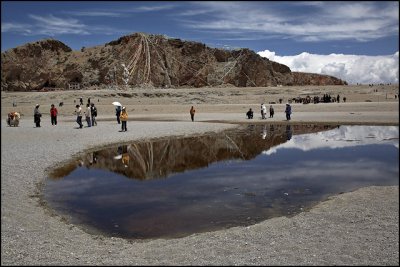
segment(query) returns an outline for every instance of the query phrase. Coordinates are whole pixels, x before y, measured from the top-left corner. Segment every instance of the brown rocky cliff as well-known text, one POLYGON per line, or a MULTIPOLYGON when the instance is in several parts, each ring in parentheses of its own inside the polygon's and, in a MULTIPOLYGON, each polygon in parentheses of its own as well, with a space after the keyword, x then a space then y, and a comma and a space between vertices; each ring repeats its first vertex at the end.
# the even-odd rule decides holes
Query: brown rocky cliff
POLYGON ((208 47, 204 44, 176 39, 167 38, 161 35, 151 35, 140 33, 122 37, 106 44, 74 51, 60 41, 54 40, 44 40, 27 44, 2 52, 1 73, 2 90, 19 91, 39 90, 43 88, 67 88, 68 83, 79 83, 82 87, 115 85, 123 86, 178 87, 182 86, 189 87, 218 86, 225 84, 229 84, 240 87, 317 84, 321 85, 346 84, 340 80, 329 76, 314 74, 306 74, 303 78, 301 73, 293 74, 287 66, 269 60, 248 49, 230 51, 208 47))

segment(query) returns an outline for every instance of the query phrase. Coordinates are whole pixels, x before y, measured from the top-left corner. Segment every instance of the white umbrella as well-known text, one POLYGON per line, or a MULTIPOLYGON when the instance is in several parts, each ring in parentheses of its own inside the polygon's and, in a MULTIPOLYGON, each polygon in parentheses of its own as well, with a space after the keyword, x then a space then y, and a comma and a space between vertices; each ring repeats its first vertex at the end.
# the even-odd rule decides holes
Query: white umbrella
POLYGON ((112 104, 116 106, 122 106, 122 104, 118 102, 113 102, 112 104))

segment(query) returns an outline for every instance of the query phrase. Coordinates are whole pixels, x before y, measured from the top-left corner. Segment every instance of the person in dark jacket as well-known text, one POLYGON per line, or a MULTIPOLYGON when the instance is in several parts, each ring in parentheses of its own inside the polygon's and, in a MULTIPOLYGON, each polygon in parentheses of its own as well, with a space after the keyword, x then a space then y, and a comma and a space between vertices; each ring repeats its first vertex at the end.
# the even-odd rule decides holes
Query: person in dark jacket
POLYGON ((251 108, 250 108, 248 112, 246 114, 248 118, 249 119, 253 119, 253 112, 251 108))
POLYGON ((193 106, 192 106, 190 110, 190 112, 192 123, 194 120, 195 110, 193 106))
POLYGON ((290 104, 286 104, 286 108, 285 111, 286 115, 286 119, 289 120, 291 119, 291 113, 292 113, 290 104))
POLYGON ((38 127, 42 127, 40 126, 41 118, 42 115, 39 110, 40 105, 38 104, 37 104, 34 110, 34 122, 37 128, 38 127))
POLYGON ((97 126, 97 120, 96 122, 97 112, 97 108, 96 108, 94 103, 92 101, 91 105, 91 109, 92 121, 92 126, 97 126))
POLYGON ((117 106, 116 109, 116 115, 118 124, 120 124, 120 118, 121 110, 121 106, 117 106))
POLYGON ((273 118, 274 114, 274 109, 272 105, 271 104, 269 109, 270 117, 271 118, 273 118))

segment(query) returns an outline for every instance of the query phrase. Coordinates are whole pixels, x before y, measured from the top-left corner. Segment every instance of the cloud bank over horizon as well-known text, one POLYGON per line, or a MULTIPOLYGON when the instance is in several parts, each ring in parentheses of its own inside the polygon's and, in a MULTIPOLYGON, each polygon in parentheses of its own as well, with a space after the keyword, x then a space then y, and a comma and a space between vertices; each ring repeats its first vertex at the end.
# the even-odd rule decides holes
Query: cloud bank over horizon
POLYGON ((390 83, 399 84, 399 52, 389 55, 376 56, 358 55, 333 54, 325 55, 313 54, 305 52, 298 55, 290 56, 278 56, 275 52, 267 50, 257 52, 260 56, 265 57, 273 61, 286 65, 293 71, 315 73, 333 76, 346 81, 350 84, 365 84, 390 83))

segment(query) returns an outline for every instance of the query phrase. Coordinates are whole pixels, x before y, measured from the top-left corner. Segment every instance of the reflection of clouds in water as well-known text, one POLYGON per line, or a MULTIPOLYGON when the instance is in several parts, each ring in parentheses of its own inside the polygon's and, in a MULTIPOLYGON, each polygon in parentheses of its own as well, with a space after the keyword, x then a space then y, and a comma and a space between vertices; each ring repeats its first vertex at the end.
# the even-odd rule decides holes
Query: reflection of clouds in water
POLYGON ((398 166, 374 160, 339 161, 311 160, 306 160, 295 163, 272 165, 266 165, 264 164, 247 166, 242 164, 234 167, 229 172, 214 170, 201 174, 201 179, 190 179, 187 184, 188 188, 193 188, 204 189, 204 183, 213 185, 211 191, 219 190, 223 187, 228 192, 238 193, 239 194, 247 190, 260 191, 274 191, 291 187, 298 183, 299 187, 306 186, 329 187, 329 191, 344 185, 348 188, 352 188, 362 184, 375 184, 379 176, 379 183, 384 184, 391 181, 398 176, 398 166))
POLYGON ((391 144, 398 148, 399 148, 399 126, 340 126, 338 129, 310 134, 298 135, 295 136, 289 141, 263 152, 263 154, 270 155, 278 151, 278 149, 291 148, 299 149, 305 151, 322 148, 341 148, 361 145, 380 144, 391 144))
MULTIPOLYGON (((250 183, 253 178, 257 179, 261 178, 270 185, 274 182, 281 182, 288 179, 297 178, 325 179, 328 175, 334 177, 344 177, 349 180, 355 177, 361 177, 366 180, 370 179, 373 180, 377 177, 382 177, 384 173, 398 172, 398 166, 388 166, 388 164, 371 160, 355 161, 354 162, 316 161, 309 160, 307 161, 302 161, 295 165, 293 163, 286 165, 288 166, 280 165, 275 167, 271 165, 268 170, 257 172, 247 173, 246 178, 246 183, 250 183)), ((224 179, 224 183, 234 182, 237 178, 230 173, 226 174, 222 172, 219 177, 224 179)), ((246 172, 240 173, 240 170, 235 170, 235 175, 237 172, 237 176, 243 177, 246 172)), ((211 175, 210 178, 214 179, 219 178, 211 175)))
POLYGON ((64 201, 72 200, 76 198, 81 194, 85 194, 92 190, 94 184, 98 183, 99 178, 94 175, 89 176, 85 176, 85 178, 77 180, 78 179, 63 179, 54 181, 48 180, 47 191, 51 194, 62 196, 64 201), (62 183, 62 186, 59 184, 62 183))

